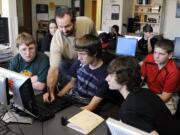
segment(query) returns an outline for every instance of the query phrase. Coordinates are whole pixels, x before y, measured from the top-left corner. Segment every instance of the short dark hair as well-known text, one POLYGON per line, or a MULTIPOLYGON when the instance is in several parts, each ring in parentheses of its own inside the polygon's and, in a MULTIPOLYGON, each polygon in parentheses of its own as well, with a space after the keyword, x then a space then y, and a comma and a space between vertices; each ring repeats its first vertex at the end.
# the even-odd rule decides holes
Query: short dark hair
POLYGON ((117 25, 113 25, 112 28, 114 28, 117 33, 119 32, 119 26, 117 25))
POLYGON ((22 33, 20 33, 16 39, 16 47, 19 48, 19 45, 24 44, 26 44, 28 47, 30 44, 34 44, 36 48, 36 44, 34 39, 32 35, 28 33, 24 32, 22 33))
POLYGON ((108 33, 104 32, 99 34, 99 38, 104 42, 102 43, 106 43, 109 42, 110 38, 110 35, 108 33))
POLYGON ((140 87, 142 81, 141 78, 140 66, 137 60, 134 58, 130 56, 121 56, 115 59, 109 64, 108 69, 107 69, 109 74, 116 74, 116 80, 118 84, 122 85, 126 85, 129 92, 130 91, 134 91, 136 88, 140 87))
POLYGON ((65 16, 63 15, 69 15, 71 18, 71 22, 75 22, 76 19, 75 14, 76 13, 72 10, 73 9, 67 6, 61 6, 57 8, 55 12, 55 17, 60 17, 61 18, 65 16))
POLYGON ((170 53, 174 51, 174 45, 173 41, 172 41, 168 39, 163 39, 161 40, 157 42, 156 41, 155 48, 157 47, 160 48, 164 50, 168 53, 170 53))
POLYGON ((151 25, 147 24, 143 27, 143 32, 153 32, 153 29, 151 25))
POLYGON ((100 58, 101 56, 102 49, 101 48, 101 42, 99 38, 98 37, 91 34, 87 34, 82 37, 77 39, 76 40, 75 47, 76 51, 80 52, 84 51, 88 53, 89 56, 97 56, 95 57, 100 58))

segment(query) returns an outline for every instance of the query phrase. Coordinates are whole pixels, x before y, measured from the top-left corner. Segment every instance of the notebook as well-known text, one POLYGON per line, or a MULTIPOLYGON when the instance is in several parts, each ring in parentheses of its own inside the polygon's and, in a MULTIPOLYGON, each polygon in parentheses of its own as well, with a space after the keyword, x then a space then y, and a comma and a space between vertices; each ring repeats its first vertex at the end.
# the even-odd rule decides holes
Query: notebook
POLYGON ((84 110, 80 112, 73 116, 69 119, 68 118, 68 122, 69 122, 67 126, 71 128, 84 134, 88 134, 92 131, 99 125, 104 121, 104 119, 98 115, 92 112, 87 110, 84 110))
POLYGON ((118 37, 117 39, 116 52, 117 55, 122 55, 135 56, 136 52, 137 43, 137 39, 133 38, 118 37))

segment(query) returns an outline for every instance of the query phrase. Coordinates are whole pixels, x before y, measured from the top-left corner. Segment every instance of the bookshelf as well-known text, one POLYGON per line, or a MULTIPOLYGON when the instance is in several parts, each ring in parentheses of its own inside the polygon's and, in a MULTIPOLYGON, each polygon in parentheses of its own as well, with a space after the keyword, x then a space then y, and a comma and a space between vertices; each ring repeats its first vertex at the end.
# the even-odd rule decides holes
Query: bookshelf
POLYGON ((162 31, 164 15, 163 12, 165 6, 164 5, 163 0, 134 0, 134 15, 135 21, 137 28, 136 34, 137 33, 141 33, 144 25, 149 24, 153 27, 153 30, 155 34, 160 34, 162 31))

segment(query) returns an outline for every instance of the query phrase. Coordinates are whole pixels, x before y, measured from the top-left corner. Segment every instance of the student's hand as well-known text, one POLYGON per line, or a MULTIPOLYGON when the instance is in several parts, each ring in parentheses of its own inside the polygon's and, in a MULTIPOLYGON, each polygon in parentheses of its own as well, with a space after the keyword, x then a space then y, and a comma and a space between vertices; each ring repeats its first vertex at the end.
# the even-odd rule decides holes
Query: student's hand
POLYGON ((39 76, 35 75, 31 77, 31 82, 34 83, 38 81, 38 77, 39 76))
POLYGON ((81 107, 82 110, 87 109, 85 110, 93 111, 95 109, 93 108, 89 105, 88 105, 81 107))
POLYGON ((47 93, 43 94, 43 101, 47 103, 50 103, 54 101, 55 99, 54 93, 49 92, 45 92, 47 93))
POLYGON ((62 97, 65 95, 63 91, 61 90, 57 95, 57 96, 62 97))
POLYGON ((150 135, 159 135, 157 131, 153 130, 155 131, 150 132, 150 135))

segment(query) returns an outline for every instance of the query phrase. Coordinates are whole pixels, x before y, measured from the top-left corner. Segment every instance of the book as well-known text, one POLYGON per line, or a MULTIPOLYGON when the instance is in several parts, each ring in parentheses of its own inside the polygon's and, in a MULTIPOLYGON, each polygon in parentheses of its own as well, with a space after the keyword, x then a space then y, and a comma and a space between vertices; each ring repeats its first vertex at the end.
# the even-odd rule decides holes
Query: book
POLYGON ((92 112, 85 109, 85 110, 82 111, 75 115, 69 119, 68 120, 69 124, 68 122, 67 127, 69 127, 84 134, 88 134, 104 121, 104 119, 98 115, 92 112))

